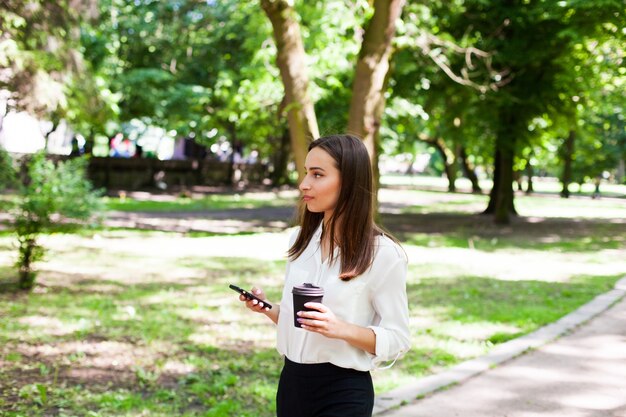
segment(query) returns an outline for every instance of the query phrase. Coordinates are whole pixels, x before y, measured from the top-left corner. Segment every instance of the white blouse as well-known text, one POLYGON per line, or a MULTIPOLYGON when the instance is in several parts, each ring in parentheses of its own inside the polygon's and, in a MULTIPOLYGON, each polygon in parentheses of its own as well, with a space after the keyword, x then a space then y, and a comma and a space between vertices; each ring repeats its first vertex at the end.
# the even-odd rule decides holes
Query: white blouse
MULTIPOLYGON (((346 282, 339 279, 340 267, 338 260, 332 264, 322 261, 320 241, 322 231, 321 224, 304 252, 296 260, 287 262, 286 275, 278 322, 277 349, 280 354, 297 363, 320 363, 329 362, 340 367, 366 371, 380 367, 385 361, 394 361, 406 352, 410 346, 408 306, 406 290, 407 259, 401 248, 387 236, 379 236, 372 266, 365 273, 346 282), (292 287, 306 282, 325 288, 323 302, 338 318, 347 322, 372 329, 376 336, 375 356, 342 340, 330 338, 294 326, 292 287)), ((294 242, 300 229, 296 229, 290 240, 290 248, 294 242)), ((335 258, 340 252, 336 249, 335 258)))

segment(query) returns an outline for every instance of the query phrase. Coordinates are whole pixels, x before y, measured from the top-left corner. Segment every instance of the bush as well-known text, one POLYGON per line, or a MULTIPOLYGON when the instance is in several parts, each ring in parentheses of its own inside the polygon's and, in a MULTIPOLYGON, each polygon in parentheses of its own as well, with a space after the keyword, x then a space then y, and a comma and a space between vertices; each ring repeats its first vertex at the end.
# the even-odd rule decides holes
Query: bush
MULTIPOLYGON (((16 264, 19 274, 19 287, 23 289, 31 289, 34 285, 36 273, 33 269, 33 263, 42 259, 45 253, 45 248, 38 244, 38 239, 41 234, 73 230, 94 222, 96 213, 100 211, 101 205, 98 192, 94 191, 92 185, 86 178, 85 170, 86 158, 78 158, 57 162, 46 159, 45 153, 38 153, 23 161, 26 173, 25 180, 16 182, 17 200, 13 208, 14 228, 17 235, 19 257, 16 264)), ((12 173, 7 175, 8 180, 19 177, 15 166, 9 161, 8 166, 12 168, 12 173)))

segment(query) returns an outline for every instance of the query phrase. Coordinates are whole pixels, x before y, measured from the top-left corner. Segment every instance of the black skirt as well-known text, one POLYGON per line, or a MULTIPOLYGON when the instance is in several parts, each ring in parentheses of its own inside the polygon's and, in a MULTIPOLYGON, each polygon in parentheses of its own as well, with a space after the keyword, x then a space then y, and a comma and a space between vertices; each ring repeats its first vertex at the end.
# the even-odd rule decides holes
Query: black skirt
POLYGON ((277 417, 371 417, 374 403, 374 391, 370 373, 351 369, 342 368, 329 363, 313 364, 300 364, 285 358, 285 363, 280 377, 276 401, 277 417))

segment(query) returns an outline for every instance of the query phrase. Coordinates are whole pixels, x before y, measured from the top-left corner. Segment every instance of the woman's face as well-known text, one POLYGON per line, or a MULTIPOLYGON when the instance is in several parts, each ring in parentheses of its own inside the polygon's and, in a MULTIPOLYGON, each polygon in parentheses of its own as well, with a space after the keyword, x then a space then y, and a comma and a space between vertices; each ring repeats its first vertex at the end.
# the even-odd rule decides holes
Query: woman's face
POLYGON ((340 172, 336 166, 336 162, 327 152, 317 146, 309 151, 305 161, 305 168, 306 174, 299 187, 303 195, 302 198, 306 205, 309 211, 318 213, 323 212, 325 219, 329 219, 333 212, 336 206, 340 192, 341 183, 340 172))

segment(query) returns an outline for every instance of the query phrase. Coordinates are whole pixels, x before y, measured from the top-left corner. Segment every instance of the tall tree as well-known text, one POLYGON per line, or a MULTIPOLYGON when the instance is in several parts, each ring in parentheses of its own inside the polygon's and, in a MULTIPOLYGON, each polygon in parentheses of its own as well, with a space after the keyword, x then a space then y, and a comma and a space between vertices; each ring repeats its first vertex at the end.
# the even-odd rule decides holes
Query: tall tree
POLYGON ((377 165, 378 159, 376 138, 379 130, 384 109, 384 90, 385 82, 390 66, 389 62, 392 51, 392 43, 396 30, 396 24, 401 15, 405 0, 374 0, 374 12, 366 26, 353 80, 352 95, 347 129, 349 133, 355 134, 363 139, 377 173, 377 165))
POLYGON ((285 96, 284 108, 287 113, 292 149, 299 176, 302 177, 308 142, 319 137, 319 131, 313 103, 309 95, 309 81, 307 67, 307 60, 296 12, 287 0, 261 0, 261 5, 272 24, 277 51, 277 56, 276 60, 284 86, 285 96))
POLYGON ((579 2, 559 2, 539 1, 533 2, 513 0, 497 3, 487 3, 478 0, 465 2, 465 10, 454 23, 459 37, 471 26, 477 35, 477 44, 483 50, 494 51, 493 66, 510 73, 509 81, 498 90, 484 95, 492 111, 491 119, 495 122, 495 171, 494 186, 490 194, 490 201, 486 212, 494 214, 496 223, 509 223, 511 213, 515 213, 512 186, 514 159, 519 146, 528 136, 528 126, 531 120, 547 110, 549 103, 556 101, 561 92, 556 81, 559 75, 568 70, 563 58, 572 53, 573 47, 583 39, 595 36, 606 30, 605 23, 623 22, 623 1, 579 2))

